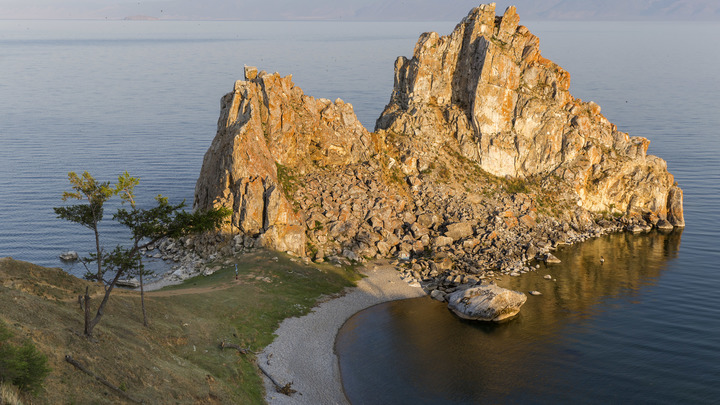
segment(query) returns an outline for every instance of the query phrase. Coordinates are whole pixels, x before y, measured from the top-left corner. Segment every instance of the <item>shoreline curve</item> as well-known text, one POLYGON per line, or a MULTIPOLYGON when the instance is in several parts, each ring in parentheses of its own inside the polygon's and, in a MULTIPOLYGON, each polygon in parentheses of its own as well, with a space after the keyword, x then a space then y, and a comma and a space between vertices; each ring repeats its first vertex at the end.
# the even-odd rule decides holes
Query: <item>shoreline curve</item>
POLYGON ((347 289, 345 295, 322 303, 314 308, 310 313, 302 317, 285 319, 276 331, 277 338, 260 353, 257 358, 258 364, 281 385, 292 382, 291 388, 297 391, 291 397, 277 392, 272 382, 267 376, 263 375, 267 403, 271 405, 332 404, 348 404, 341 381, 338 359, 334 349, 336 336, 344 322, 359 311, 384 302, 426 296, 421 288, 411 286, 400 278, 400 274, 392 265, 382 262, 369 263, 361 272, 366 277, 357 282, 357 286, 347 289))

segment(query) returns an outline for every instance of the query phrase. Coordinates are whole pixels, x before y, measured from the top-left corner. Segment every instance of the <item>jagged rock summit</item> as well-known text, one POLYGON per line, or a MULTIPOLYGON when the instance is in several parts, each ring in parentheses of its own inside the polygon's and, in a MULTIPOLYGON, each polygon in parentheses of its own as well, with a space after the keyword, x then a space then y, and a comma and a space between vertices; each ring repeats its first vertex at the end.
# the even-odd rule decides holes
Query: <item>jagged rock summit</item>
POLYGON ((514 177, 551 176, 572 186, 578 205, 595 212, 605 210, 638 215, 652 215, 675 226, 684 226, 682 211, 682 191, 676 186, 664 160, 647 154, 649 140, 621 132, 601 114, 600 106, 593 102, 584 102, 569 93, 570 75, 558 65, 541 56, 538 38, 521 25, 515 7, 508 7, 502 17, 495 16, 495 3, 474 8, 449 36, 440 37, 434 32, 423 34, 417 44, 412 59, 398 58, 395 65, 395 84, 391 100, 376 123, 376 129, 408 135, 427 144, 440 145, 449 137, 456 138, 462 155, 493 175, 514 177))
POLYGON ((217 134, 205 156, 195 194, 195 208, 223 205, 234 209, 231 224, 224 232, 233 235, 233 249, 264 247, 322 260, 359 261, 375 257, 393 257, 412 261, 411 279, 436 279, 435 289, 474 281, 464 276, 500 270, 506 273, 528 271, 527 260, 546 258, 553 247, 624 229, 636 231, 684 226, 681 192, 662 159, 646 154, 649 141, 621 132, 602 115, 597 104, 576 99, 569 92, 570 74, 540 55, 538 39, 522 26, 513 6, 501 17, 495 16, 495 4, 477 6, 447 37, 432 33, 422 34, 411 59, 401 57, 396 61, 395 86, 390 100, 371 134, 360 124, 349 103, 309 97, 287 77, 245 68, 245 80, 236 82, 233 90, 222 98, 217 134))

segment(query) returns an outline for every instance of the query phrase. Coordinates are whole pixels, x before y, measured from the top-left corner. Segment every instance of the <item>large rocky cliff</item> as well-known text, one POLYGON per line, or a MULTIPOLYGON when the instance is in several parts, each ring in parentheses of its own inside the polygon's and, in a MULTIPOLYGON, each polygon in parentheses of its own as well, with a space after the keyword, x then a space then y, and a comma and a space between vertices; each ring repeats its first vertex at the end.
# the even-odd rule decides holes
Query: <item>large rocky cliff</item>
POLYGON ((506 272, 527 271, 527 260, 550 257, 551 248, 624 228, 635 231, 683 226, 682 195, 662 159, 646 154, 649 141, 622 133, 601 114, 598 104, 580 101, 569 93, 570 74, 540 55, 538 39, 522 26, 513 6, 501 17, 495 16, 495 5, 477 6, 447 37, 432 33, 422 34, 411 60, 401 57, 396 61, 395 86, 390 101, 371 134, 359 123, 350 104, 307 96, 287 77, 246 68, 244 81, 237 81, 233 91, 223 97, 217 135, 207 151, 196 187, 195 208, 223 205, 233 209, 232 225, 224 231, 233 235, 234 250, 261 246, 319 259, 360 261, 374 257, 396 257, 411 261, 413 269, 424 276, 454 278, 457 273, 482 273, 498 269, 506 272))
POLYGON ((601 114, 600 105, 575 98, 569 93, 570 75, 558 65, 541 56, 538 38, 521 25, 515 7, 509 7, 502 17, 496 17, 494 4, 477 7, 457 26, 451 35, 440 37, 436 32, 423 34, 417 44, 412 59, 398 58, 395 65, 395 86, 390 102, 377 122, 376 129, 405 134, 437 146, 450 137, 457 139, 462 154, 491 174, 510 177, 552 176, 572 186, 578 205, 593 211, 607 210, 639 215, 652 213, 676 226, 683 226, 681 189, 677 188, 664 160, 647 154, 649 140, 621 132, 601 114))

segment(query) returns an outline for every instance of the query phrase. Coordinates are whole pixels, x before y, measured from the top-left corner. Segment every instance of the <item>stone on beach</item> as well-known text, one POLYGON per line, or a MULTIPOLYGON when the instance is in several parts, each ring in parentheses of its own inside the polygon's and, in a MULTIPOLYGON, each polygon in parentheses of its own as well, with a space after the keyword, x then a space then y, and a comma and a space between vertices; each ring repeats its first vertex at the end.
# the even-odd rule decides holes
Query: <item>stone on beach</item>
POLYGON ((545 257, 545 262, 548 263, 554 264, 561 263, 561 260, 559 259, 551 253, 547 253, 545 257))
POLYGON ((526 302, 527 298, 524 293, 503 288, 493 284, 485 285, 457 291, 447 296, 448 306, 456 315, 464 319, 499 322, 513 317, 518 314, 522 305, 526 302))

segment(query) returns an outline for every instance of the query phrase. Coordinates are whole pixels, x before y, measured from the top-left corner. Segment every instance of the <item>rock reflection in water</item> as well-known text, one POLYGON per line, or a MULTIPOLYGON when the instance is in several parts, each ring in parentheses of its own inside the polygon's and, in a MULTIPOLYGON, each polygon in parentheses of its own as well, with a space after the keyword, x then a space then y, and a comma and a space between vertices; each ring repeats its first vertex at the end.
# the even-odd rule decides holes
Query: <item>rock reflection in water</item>
POLYGON ((506 277, 496 281, 501 286, 525 292, 538 289, 542 296, 530 296, 517 319, 503 324, 490 324, 465 321, 453 316, 443 303, 424 298, 381 304, 361 312, 349 320, 339 333, 336 344, 346 394, 353 404, 399 403, 489 403, 550 399, 563 389, 563 373, 567 365, 577 361, 580 354, 558 342, 566 326, 592 322, 593 316, 618 305, 608 303, 618 297, 627 305, 661 274, 669 259, 676 257, 680 242, 681 230, 668 234, 652 233, 645 235, 618 234, 559 249, 556 253, 563 263, 547 266, 542 263, 537 271, 518 277, 506 277), (543 279, 549 273, 556 281, 543 279))

